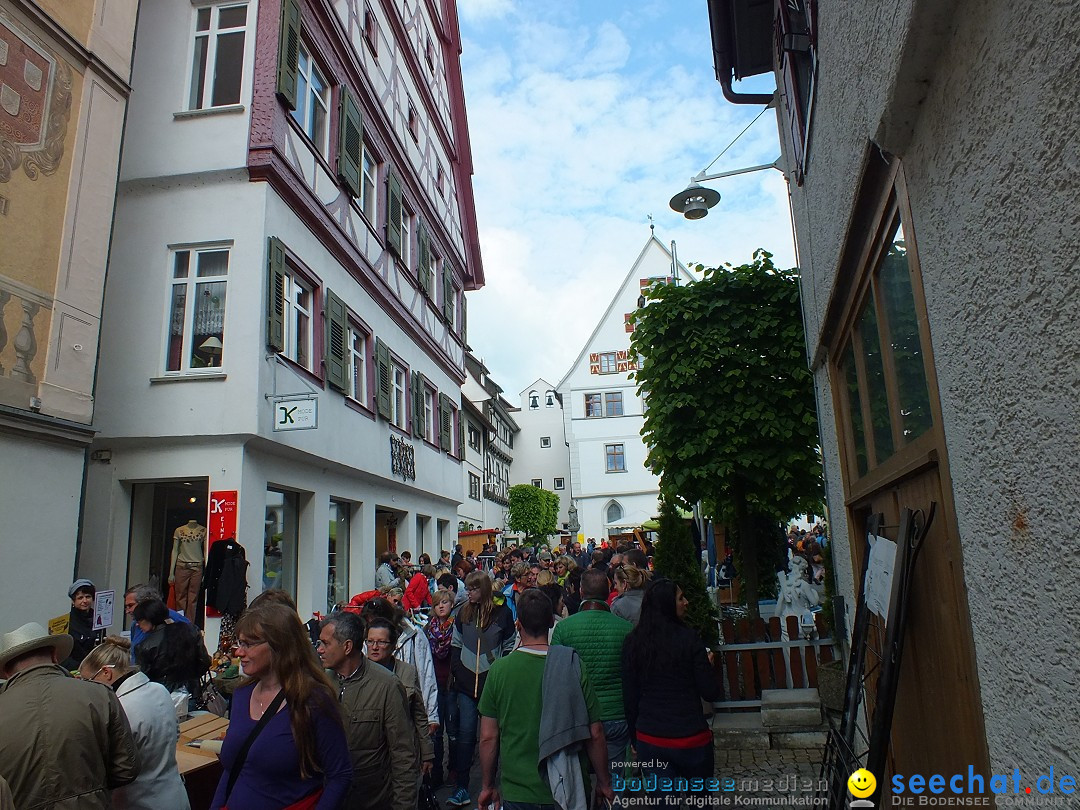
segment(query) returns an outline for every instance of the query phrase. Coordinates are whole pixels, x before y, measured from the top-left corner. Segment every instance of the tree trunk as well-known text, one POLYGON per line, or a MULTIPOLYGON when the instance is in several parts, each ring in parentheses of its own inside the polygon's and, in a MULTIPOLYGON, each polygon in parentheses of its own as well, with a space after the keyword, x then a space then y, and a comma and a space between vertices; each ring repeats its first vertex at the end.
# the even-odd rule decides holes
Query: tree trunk
POLYGON ((735 511, 741 566, 740 574, 749 617, 752 621, 759 618, 758 599, 758 542, 756 522, 753 515, 749 513, 746 498, 738 488, 735 493, 735 511))

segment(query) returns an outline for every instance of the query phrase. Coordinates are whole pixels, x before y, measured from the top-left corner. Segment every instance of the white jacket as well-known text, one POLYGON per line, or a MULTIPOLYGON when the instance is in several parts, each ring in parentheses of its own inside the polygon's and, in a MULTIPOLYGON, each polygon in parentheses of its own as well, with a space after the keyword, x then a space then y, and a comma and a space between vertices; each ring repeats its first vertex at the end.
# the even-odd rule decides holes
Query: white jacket
POLYGON ((428 715, 429 723, 440 724, 438 709, 438 689, 430 644, 427 634, 406 619, 395 653, 396 657, 415 666, 418 674, 421 692, 428 715))
POLYGON ((116 693, 127 717, 137 749, 140 768, 138 777, 134 782, 112 791, 113 806, 119 810, 190 810, 187 794, 178 772, 176 749, 179 733, 175 710, 169 693, 163 685, 149 681, 146 675, 136 671, 121 683, 116 693))

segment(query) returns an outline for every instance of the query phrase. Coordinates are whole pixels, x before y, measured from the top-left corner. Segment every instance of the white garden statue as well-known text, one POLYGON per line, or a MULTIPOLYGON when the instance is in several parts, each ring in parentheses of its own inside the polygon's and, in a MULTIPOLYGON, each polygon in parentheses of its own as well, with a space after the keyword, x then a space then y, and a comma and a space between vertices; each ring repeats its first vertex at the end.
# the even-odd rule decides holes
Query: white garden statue
POLYGON ((789 563, 790 573, 782 571, 778 573, 778 596, 774 615, 781 618, 783 635, 786 639, 786 616, 801 617, 820 601, 819 592, 805 579, 808 568, 806 560, 801 556, 793 555, 789 553, 789 563))

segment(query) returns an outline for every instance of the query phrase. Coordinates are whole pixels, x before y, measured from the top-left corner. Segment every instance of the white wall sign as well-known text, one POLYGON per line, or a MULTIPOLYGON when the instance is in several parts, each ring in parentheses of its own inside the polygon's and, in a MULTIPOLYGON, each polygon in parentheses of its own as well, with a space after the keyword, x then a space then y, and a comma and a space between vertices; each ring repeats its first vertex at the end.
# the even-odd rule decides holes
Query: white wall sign
POLYGON ((275 398, 273 402, 274 408, 274 423, 273 428, 275 432, 284 431, 314 429, 318 428, 318 397, 313 395, 300 398, 275 398))
POLYGON ((892 580, 898 544, 884 537, 869 535, 872 544, 867 569, 864 590, 864 595, 867 607, 887 621, 892 589, 892 580))
POLYGON ((113 609, 115 597, 115 590, 96 591, 95 600, 93 630, 105 629, 111 627, 113 623, 113 609))

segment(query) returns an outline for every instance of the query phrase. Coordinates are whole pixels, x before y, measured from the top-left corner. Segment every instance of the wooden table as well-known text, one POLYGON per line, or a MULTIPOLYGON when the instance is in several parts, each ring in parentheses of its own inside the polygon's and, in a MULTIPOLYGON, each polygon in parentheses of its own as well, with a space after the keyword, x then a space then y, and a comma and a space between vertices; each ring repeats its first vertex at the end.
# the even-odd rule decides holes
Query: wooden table
POLYGON ((194 717, 180 724, 180 734, 176 750, 176 755, 179 772, 185 784, 192 810, 206 810, 210 805, 222 772, 222 768, 217 753, 187 746, 187 743, 197 739, 202 740, 223 739, 229 724, 227 720, 212 714, 202 714, 194 717))

